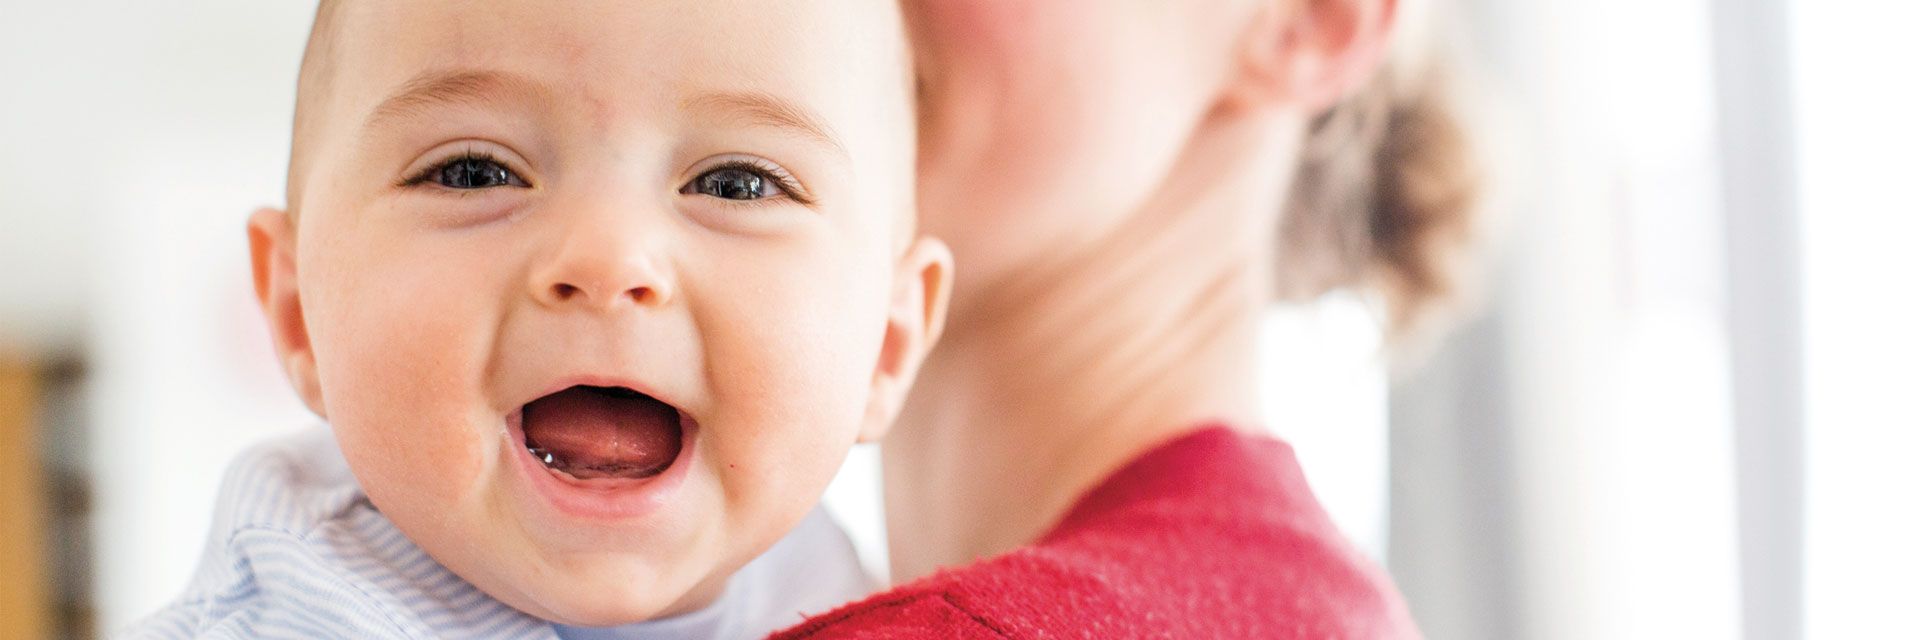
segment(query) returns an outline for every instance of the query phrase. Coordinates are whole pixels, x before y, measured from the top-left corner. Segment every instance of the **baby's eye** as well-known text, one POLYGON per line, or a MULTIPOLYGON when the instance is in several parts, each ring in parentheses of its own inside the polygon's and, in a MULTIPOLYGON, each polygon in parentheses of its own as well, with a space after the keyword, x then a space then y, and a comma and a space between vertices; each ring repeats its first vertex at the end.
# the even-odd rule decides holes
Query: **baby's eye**
POLYGON ((722 166, 702 173, 681 189, 681 193, 691 195, 704 195, 731 200, 757 200, 785 195, 787 191, 779 184, 779 180, 765 174, 761 169, 745 166, 722 166))
POLYGON ((416 181, 421 182, 430 180, 443 187, 459 190, 473 190, 507 186, 526 187, 527 183, 511 170, 491 158, 476 156, 463 156, 448 161, 429 170, 416 181))

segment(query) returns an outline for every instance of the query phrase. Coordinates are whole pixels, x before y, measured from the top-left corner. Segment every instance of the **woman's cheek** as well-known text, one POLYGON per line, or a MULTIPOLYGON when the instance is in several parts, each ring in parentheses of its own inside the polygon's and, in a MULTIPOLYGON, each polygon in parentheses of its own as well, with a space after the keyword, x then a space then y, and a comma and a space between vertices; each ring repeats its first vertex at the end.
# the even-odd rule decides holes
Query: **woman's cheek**
POLYGON ((909 26, 922 41, 929 41, 934 46, 933 59, 949 64, 970 65, 985 61, 1003 61, 1051 50, 1074 49, 1086 35, 1099 33, 1117 17, 1123 17, 1133 0, 1117 3, 1100 0, 1050 0, 1044 3, 1025 0, 910 0, 905 7, 909 26))
POLYGON ((1152 51, 1165 37, 1139 27, 1148 17, 1140 2, 1014 2, 1003 0, 929 0, 910 4, 925 49, 919 184, 925 229, 955 248, 962 298, 987 288, 1079 238, 1097 237, 1112 218, 1133 209, 1154 182, 1167 154, 1160 138, 1178 133, 1171 87, 1157 85, 1166 51, 1152 51))

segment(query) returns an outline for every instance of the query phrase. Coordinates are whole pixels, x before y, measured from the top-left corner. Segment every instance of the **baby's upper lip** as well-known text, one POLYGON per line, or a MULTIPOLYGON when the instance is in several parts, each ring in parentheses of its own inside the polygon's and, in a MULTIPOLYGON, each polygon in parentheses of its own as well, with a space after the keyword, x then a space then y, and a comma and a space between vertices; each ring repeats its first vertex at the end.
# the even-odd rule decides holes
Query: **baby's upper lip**
POLYGON ((670 406, 683 414, 687 414, 686 408, 674 399, 662 394, 660 391, 635 377, 604 374, 577 374, 557 378, 530 397, 523 398, 520 403, 514 407, 516 411, 536 400, 578 386, 624 388, 641 393, 670 406))

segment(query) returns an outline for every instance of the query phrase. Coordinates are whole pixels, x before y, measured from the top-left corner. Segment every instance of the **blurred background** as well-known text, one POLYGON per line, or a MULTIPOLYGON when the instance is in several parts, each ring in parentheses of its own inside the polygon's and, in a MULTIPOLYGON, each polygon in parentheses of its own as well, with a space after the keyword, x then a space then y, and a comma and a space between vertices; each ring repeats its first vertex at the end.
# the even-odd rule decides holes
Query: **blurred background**
MULTIPOLYGON (((1390 568, 1431 638, 1920 638, 1911 608, 1920 597, 1920 401, 1920 201, 1908 193, 1920 168, 1920 86, 1906 68, 1920 59, 1920 5, 1849 0, 1440 0, 1421 24, 1454 49, 1495 170, 1494 227, 1474 310, 1411 361, 1384 357, 1374 306, 1351 293, 1274 310, 1268 344, 1271 424, 1300 450, 1312 483, 1349 534, 1390 568)), ((182 590, 202 545, 221 467, 247 443, 314 423, 284 384, 250 295, 242 222, 253 206, 281 204, 295 74, 313 3, 200 0, 161 3, 0 1, 0 449, 0 638, 92 637, 134 620, 182 590)), ((828 497, 872 568, 885 567, 874 452, 857 450, 828 497)))

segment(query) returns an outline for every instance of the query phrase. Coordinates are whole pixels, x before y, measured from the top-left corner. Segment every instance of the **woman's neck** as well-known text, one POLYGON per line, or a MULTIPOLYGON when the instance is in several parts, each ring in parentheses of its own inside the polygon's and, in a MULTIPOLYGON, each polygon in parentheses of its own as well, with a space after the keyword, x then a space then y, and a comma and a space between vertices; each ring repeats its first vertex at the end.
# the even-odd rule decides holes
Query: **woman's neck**
POLYGON ((1256 346, 1261 313, 1271 298, 1273 223, 1282 201, 1288 143, 1257 122, 1208 123, 1154 199, 1096 245, 992 287, 993 296, 976 296, 957 312, 946 337, 921 372, 917 389, 883 447, 888 521, 894 580, 901 581, 1030 543, 1045 533, 1087 491, 1151 447, 1214 419, 1245 426, 1257 419, 1256 346))

